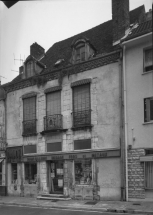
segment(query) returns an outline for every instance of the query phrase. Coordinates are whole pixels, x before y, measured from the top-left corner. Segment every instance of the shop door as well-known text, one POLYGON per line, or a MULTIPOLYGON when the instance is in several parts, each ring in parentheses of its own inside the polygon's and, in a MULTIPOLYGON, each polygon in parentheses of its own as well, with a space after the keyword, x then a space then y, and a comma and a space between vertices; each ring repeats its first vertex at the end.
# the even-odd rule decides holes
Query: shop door
POLYGON ((50 166, 50 193, 63 193, 63 161, 51 161, 50 166))

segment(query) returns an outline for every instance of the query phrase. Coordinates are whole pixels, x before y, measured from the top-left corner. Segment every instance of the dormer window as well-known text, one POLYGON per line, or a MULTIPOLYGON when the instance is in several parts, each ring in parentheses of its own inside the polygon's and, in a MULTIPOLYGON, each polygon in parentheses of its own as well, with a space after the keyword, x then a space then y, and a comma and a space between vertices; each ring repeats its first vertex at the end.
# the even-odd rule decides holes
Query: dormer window
POLYGON ((85 45, 84 43, 80 43, 76 48, 76 54, 75 59, 76 57, 76 62, 79 62, 87 60, 86 59, 85 45))
POLYGON ((33 61, 29 61, 28 63, 27 61, 27 67, 26 65, 27 71, 27 78, 33 76, 34 74, 34 68, 33 61))
POLYGON ((85 61, 89 59, 94 56, 95 52, 96 52, 95 48, 91 44, 88 39, 78 39, 74 41, 73 40, 72 46, 73 50, 72 55, 72 63, 77 63, 85 61))

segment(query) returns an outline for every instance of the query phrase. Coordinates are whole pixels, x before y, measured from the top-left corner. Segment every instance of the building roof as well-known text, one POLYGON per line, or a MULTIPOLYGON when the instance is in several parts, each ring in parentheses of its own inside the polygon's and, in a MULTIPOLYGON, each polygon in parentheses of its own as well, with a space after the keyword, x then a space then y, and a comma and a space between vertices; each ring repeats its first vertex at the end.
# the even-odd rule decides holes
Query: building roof
POLYGON ((152 32, 153 27, 152 26, 152 20, 149 20, 140 24, 137 24, 139 25, 135 28, 133 28, 133 29, 126 38, 126 39, 122 41, 125 41, 141 36, 148 33, 152 32))
MULTIPOLYGON (((66 39, 53 44, 53 46, 49 48, 45 55, 46 56, 39 61, 44 64, 48 68, 43 69, 42 73, 53 72, 57 69, 54 64, 60 59, 64 59, 64 61, 58 66, 58 69, 62 68, 63 67, 71 65, 70 61, 72 53, 72 48, 71 46, 74 40, 76 40, 80 38, 87 38, 96 50, 96 56, 101 56, 109 53, 118 49, 119 48, 118 44, 117 46, 113 46, 113 33, 112 28, 113 30, 113 24, 112 20, 103 23, 95 27, 84 32, 78 34, 66 39)), ((130 12, 130 24, 137 22, 140 18, 145 12, 144 5, 141 6, 131 11, 130 12)), ((10 82, 13 83, 17 82, 21 80, 21 75, 20 75, 10 82)))

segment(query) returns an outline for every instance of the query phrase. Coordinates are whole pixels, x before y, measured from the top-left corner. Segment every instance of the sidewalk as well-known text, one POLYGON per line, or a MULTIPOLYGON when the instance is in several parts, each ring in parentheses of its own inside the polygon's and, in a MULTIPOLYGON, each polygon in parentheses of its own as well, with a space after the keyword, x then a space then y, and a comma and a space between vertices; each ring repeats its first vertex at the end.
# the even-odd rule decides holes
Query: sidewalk
POLYGON ((107 212, 113 212, 122 213, 120 212, 129 213, 144 213, 151 214, 153 215, 153 202, 131 202, 111 201, 99 201, 97 202, 89 200, 75 200, 61 201, 57 201, 53 202, 53 200, 38 200, 35 198, 17 197, 11 196, 13 197, 7 196, 8 197, 2 196, 0 196, 0 205, 9 205, 28 206, 33 207, 50 208, 54 208, 80 210, 89 210, 107 212), (89 203, 93 203, 94 204, 89 204, 89 203))

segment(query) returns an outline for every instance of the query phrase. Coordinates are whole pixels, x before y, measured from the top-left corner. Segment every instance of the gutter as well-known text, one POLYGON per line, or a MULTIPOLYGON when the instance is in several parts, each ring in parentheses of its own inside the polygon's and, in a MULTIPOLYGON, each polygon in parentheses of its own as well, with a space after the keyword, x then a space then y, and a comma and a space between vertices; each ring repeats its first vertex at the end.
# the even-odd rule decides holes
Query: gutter
POLYGON ((125 159, 124 157, 125 161, 125 171, 126 183, 125 181, 126 185, 126 201, 128 201, 128 165, 127 150, 128 146, 127 148, 128 143, 127 136, 127 124, 128 126, 127 119, 127 96, 126 81, 126 68, 125 61, 126 63, 125 55, 126 51, 126 47, 124 44, 123 49, 123 90, 124 96, 123 94, 124 102, 124 128, 125 144, 125 159))
MULTIPOLYGON (((121 41, 122 43, 122 45, 124 45, 130 42, 143 38, 147 36, 152 35, 152 32, 145 34, 141 36, 138 36, 132 39, 128 38, 130 39, 121 41)), ((135 34, 135 36, 136 36, 136 35, 135 34)))

